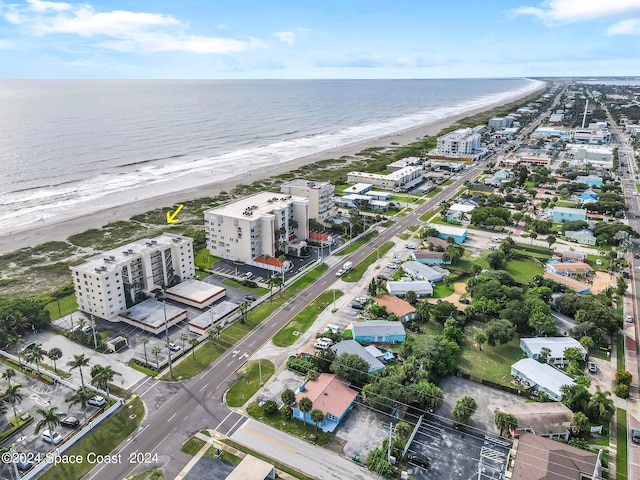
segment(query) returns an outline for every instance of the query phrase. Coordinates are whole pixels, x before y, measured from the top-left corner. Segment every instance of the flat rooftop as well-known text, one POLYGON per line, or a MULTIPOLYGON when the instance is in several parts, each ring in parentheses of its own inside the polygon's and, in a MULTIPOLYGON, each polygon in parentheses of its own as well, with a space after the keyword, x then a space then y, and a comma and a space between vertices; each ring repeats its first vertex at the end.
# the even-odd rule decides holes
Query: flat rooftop
POLYGON ((222 287, 197 280, 188 279, 167 290, 166 293, 174 296, 199 303, 204 303, 211 298, 227 290, 223 287, 222 287))
POLYGON ((214 305, 207 311, 201 314, 189 321, 189 325, 195 326, 203 329, 207 328, 218 320, 232 313, 238 309, 239 305, 225 300, 214 305))
MULTIPOLYGON (((148 299, 139 304, 135 305, 122 313, 119 316, 126 318, 135 322, 143 323, 152 327, 157 328, 164 325, 165 321, 165 316, 163 303, 154 299, 148 299)), ((166 318, 169 323, 181 315, 186 315, 186 310, 174 306, 166 303, 166 318)))
POLYGON ((232 217, 237 217, 241 216, 248 219, 257 219, 264 215, 268 215, 275 209, 281 209, 287 207, 293 202, 308 203, 307 199, 303 197, 289 195, 281 193, 262 192, 251 196, 205 211, 205 220, 212 215, 218 215, 232 217))

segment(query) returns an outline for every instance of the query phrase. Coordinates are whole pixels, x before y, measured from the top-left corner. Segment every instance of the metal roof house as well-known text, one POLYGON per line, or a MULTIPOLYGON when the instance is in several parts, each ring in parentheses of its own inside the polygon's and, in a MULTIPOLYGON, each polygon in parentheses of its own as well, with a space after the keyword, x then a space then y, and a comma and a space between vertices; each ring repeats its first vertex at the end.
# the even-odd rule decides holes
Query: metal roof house
POLYGON ((406 332, 403 325, 400 321, 393 321, 373 320, 362 322, 352 322, 351 327, 353 334, 353 339, 359 342, 374 343, 403 343, 406 339, 406 332))
POLYGON ((559 223, 572 221, 585 220, 587 219, 587 209, 580 209, 554 206, 553 211, 553 221, 559 223))
POLYGON ((450 274, 449 271, 436 265, 429 266, 416 261, 408 261, 403 263, 401 267, 405 273, 418 280, 427 280, 431 282, 437 282, 442 280, 446 276, 450 274))
POLYGON ((385 367, 384 364, 364 347, 354 340, 344 340, 335 344, 331 348, 335 353, 337 357, 345 353, 356 355, 366 361, 369 365, 368 373, 375 373, 383 371, 385 367))
POLYGON ((573 338, 567 337, 537 337, 533 338, 521 338, 520 343, 520 347, 527 356, 535 360, 540 360, 542 348, 548 348, 550 353, 547 359, 547 363, 555 365, 564 365, 569 362, 564 355, 564 351, 568 348, 577 348, 582 354, 582 360, 586 360, 587 351, 579 342, 573 338))
POLYGON ((543 437, 549 438, 553 440, 561 440, 568 441, 570 434, 573 430, 573 412, 563 404, 559 402, 549 402, 541 403, 536 402, 532 403, 524 403, 499 407, 499 411, 513 415, 518 419, 517 428, 509 430, 512 437, 517 438, 524 432, 530 432, 543 437))
POLYGON ((467 234, 467 229, 463 228, 453 227, 448 225, 436 224, 429 224, 426 226, 436 229, 439 233, 438 238, 445 239, 452 237, 456 243, 461 244, 466 240, 467 234))
POLYGON ((421 281, 387 281, 387 289, 390 294, 400 297, 403 297, 409 291, 413 291, 418 298, 432 296, 433 294, 433 285, 427 280, 423 280, 421 281))
POLYGON ((574 385, 575 383, 571 378, 548 364, 544 364, 530 358, 526 358, 520 360, 511 366, 511 374, 518 382, 530 387, 537 393, 543 392, 551 399, 555 401, 560 401, 562 394, 560 389, 564 385, 574 385))

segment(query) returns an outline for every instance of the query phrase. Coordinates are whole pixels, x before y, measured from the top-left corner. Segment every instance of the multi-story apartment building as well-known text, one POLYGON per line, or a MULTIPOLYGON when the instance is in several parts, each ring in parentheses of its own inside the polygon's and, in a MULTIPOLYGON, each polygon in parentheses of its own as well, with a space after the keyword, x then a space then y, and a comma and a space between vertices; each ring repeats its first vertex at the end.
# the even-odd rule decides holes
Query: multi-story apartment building
POLYGON ((139 295, 156 289, 172 286, 184 280, 194 278, 194 265, 193 242, 191 238, 169 233, 165 233, 152 239, 142 239, 92 257, 79 265, 70 267, 78 305, 80 310, 104 319, 112 319, 142 299, 139 295))
POLYGON ((316 182, 300 179, 296 179, 281 185, 281 192, 289 195, 307 198, 309 201, 309 206, 308 217, 319 222, 323 222, 334 214, 334 202, 335 188, 331 183, 325 182, 316 182))
POLYGON ((582 142, 592 144, 609 144, 611 137, 611 135, 606 122, 595 122, 590 124, 585 128, 576 128, 574 134, 574 141, 578 143, 582 142))
POLYGON ((467 128, 462 128, 442 136, 437 139, 437 146, 433 154, 435 157, 454 158, 473 158, 481 153, 481 135, 475 129, 467 128))
POLYGON ((514 118, 510 116, 504 117, 496 117, 492 118, 488 121, 488 125, 490 128, 499 129, 512 127, 514 120, 514 118))
POLYGON ((355 184, 360 183, 370 184, 378 188, 385 190, 399 190, 421 182, 424 173, 423 166, 408 166, 386 174, 380 174, 365 172, 348 172, 347 182, 355 184))
POLYGON ((276 251, 288 251, 293 244, 308 239, 309 200, 303 197, 267 192, 262 192, 249 197, 208 210, 204 214, 208 248, 211 254, 222 258, 250 263, 255 259, 264 255, 276 256, 276 251))

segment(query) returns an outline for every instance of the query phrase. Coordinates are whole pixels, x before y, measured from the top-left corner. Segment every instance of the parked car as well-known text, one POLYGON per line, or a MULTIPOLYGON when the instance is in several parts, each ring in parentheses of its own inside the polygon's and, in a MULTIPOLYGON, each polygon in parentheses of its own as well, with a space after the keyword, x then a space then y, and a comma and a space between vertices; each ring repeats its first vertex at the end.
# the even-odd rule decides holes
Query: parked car
POLYGON ((101 407, 105 405, 107 401, 102 397, 97 395, 91 398, 92 399, 87 400, 87 404, 92 406, 101 407))
POLYGON ((628 323, 633 323, 633 319, 631 315, 626 315, 625 320, 628 323))
POLYGON ((36 345, 36 342, 30 342, 23 347, 22 352, 26 352, 34 349, 36 345))
POLYGON ((597 372, 597 367, 595 363, 591 361, 587 362, 588 371, 593 373, 597 372))
POLYGON ((635 259, 640 259, 640 254, 636 253, 633 255, 635 259))
POLYGON ((358 310, 363 310, 364 308, 364 306, 360 303, 354 302, 351 306, 353 309, 358 310))
POLYGON ((395 263, 390 263, 385 267, 392 269, 397 269, 398 267, 399 266, 395 263))
POLYGON ((464 304, 468 304, 466 305, 470 304, 470 302, 467 298, 460 298, 459 301, 459 303, 464 304))
POLYGON ((57 445, 63 442, 63 437, 55 431, 45 430, 42 434, 42 439, 43 441, 57 445))
POLYGON ((180 347, 176 344, 174 342, 170 342, 168 345, 169 349, 174 352, 176 352, 180 351, 180 347))
POLYGON ((65 427, 74 429, 78 428, 80 424, 79 420, 75 417, 71 416, 66 417, 60 421, 60 425, 64 426, 65 427))
POLYGON ((82 332, 87 334, 91 334, 93 331, 93 327, 89 325, 84 325, 81 329, 82 332))
POLYGON ((244 296, 245 299, 251 301, 255 301, 256 299, 257 298, 253 295, 250 295, 248 294, 244 296))
POLYGON ((633 429, 632 427, 631 432, 631 438, 634 443, 640 443, 640 429, 633 429))
POLYGON ((603 265, 603 264, 602 260, 598 259, 597 259, 595 263, 597 263, 595 264, 599 266, 603 265))
POLYGON ((252 272, 248 272, 244 275, 246 279, 250 279, 254 276, 252 272))

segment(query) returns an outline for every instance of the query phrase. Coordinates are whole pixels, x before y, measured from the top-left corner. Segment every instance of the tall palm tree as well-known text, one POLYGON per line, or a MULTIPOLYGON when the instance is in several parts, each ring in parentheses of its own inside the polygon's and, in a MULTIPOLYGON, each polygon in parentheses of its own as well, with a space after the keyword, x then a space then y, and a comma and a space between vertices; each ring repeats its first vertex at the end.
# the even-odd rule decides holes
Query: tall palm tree
POLYGON ((2 378, 6 378, 7 380, 8 386, 11 386, 11 379, 16 376, 16 371, 12 368, 6 368, 4 372, 2 374, 2 378))
POLYGON ((186 344, 189 340, 189 335, 185 333, 182 333, 180 336, 180 341, 181 339, 183 351, 187 350, 186 349, 186 344))
POLYGON ((147 355, 146 345, 149 343, 149 338, 145 336, 144 336, 140 338, 140 342, 142 343, 144 351, 145 363, 146 364, 148 364, 147 355))
POLYGON ((83 412, 84 422, 86 423, 87 419, 86 414, 87 401, 93 397, 94 393, 86 388, 80 387, 71 395, 64 400, 71 405, 80 404, 83 412))
POLYGON ((247 315, 248 308, 250 304, 245 300, 239 305, 239 309, 241 314, 241 323, 246 323, 247 315))
POLYGON ((192 357, 195 361, 195 348, 198 343, 198 338, 194 337, 190 337, 188 341, 192 348, 192 357))
POLYGON ((47 352, 47 356, 53 361, 54 365, 54 369, 57 374, 57 368, 56 361, 59 360, 62 356, 62 352, 60 348, 52 348, 47 352))
POLYGON ((298 408, 303 414, 303 421, 306 422, 306 414, 311 412, 313 408, 313 405, 311 399, 307 397, 302 397, 298 402, 298 408))
POLYGON ((57 413, 58 408, 59 407, 55 406, 48 409, 37 409, 36 412, 43 417, 36 425, 35 433, 38 434, 43 427, 46 427, 52 433, 59 424, 60 426, 61 415, 57 413))
POLYGON ((615 405, 612 399, 610 398, 611 392, 607 391, 602 391, 598 386, 596 391, 592 396, 587 405, 587 409, 591 417, 595 419, 606 421, 610 420, 615 411, 615 405))
POLYGON ((155 355, 156 361, 156 368, 159 369, 159 363, 158 356, 160 352, 161 354, 162 349, 157 345, 156 345, 152 347, 151 353, 155 355))
POLYGON ((3 402, 7 402, 11 404, 13 409, 14 417, 17 421, 16 403, 21 403, 24 397, 19 391, 21 385, 16 384, 14 385, 9 385, 6 391, 2 395, 3 402))
POLYGON ((70 368, 70 370, 75 370, 73 369, 78 368, 80 373, 81 379, 81 385, 84 389, 85 385, 83 376, 82 367, 89 366, 89 360, 84 354, 74 355, 74 359, 66 363, 70 368))
POLYGON ((91 384, 107 392, 107 397, 110 401, 109 383, 112 383, 115 376, 118 375, 122 375, 118 372, 116 372, 109 366, 104 367, 97 364, 92 367, 91 372, 92 379, 91 384))
POLYGON ((37 344, 27 353, 27 361, 36 363, 38 373, 40 373, 40 363, 46 355, 45 349, 44 351, 41 344, 37 344))

